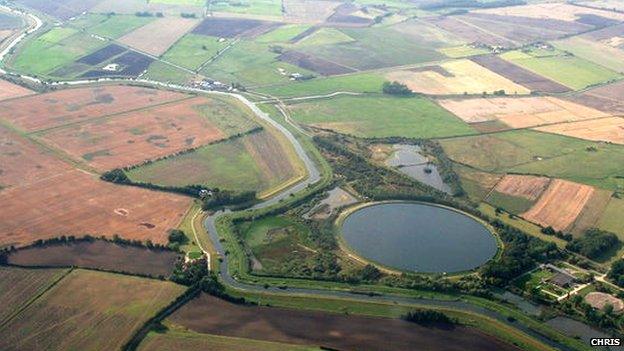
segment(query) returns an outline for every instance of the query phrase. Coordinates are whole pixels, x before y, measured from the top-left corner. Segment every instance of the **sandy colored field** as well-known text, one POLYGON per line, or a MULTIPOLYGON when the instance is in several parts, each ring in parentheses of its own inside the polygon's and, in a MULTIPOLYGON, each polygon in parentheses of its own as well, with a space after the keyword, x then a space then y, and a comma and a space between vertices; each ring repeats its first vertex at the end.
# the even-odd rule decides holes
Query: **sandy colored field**
POLYGON ((6 208, 0 212, 0 245, 26 245, 36 240, 66 235, 82 236, 86 234, 112 236, 116 234, 128 239, 149 240, 156 243, 167 243, 167 230, 177 226, 191 202, 191 198, 160 192, 155 192, 133 187, 114 185, 100 180, 94 175, 87 174, 78 170, 73 170, 23 186, 7 188, 0 193, 0 200, 6 208))
POLYGON ((302 23, 320 23, 325 21, 328 17, 332 15, 335 10, 341 3, 336 1, 302 0, 283 0, 284 15, 284 19, 289 22, 302 23))
POLYGON ((63 90, 49 93, 7 101, 0 103, 0 117, 28 131, 33 131, 62 125, 145 107, 152 105, 183 98, 185 95, 178 93, 153 89, 115 85, 63 90))
POLYGON ((612 191, 596 188, 592 195, 585 205, 582 211, 573 224, 567 230, 575 236, 580 236, 588 229, 597 227, 599 224, 600 218, 604 215, 612 197, 612 191))
POLYGON ((513 128, 523 128, 542 125, 582 120, 609 116, 609 114, 568 101, 550 97, 523 97, 517 98, 502 97, 498 98, 456 99, 447 99, 438 101, 442 106, 468 123, 473 123, 498 120, 513 128))
POLYGON ((14 350, 119 350, 138 329, 161 309, 169 304, 184 291, 183 287, 170 282, 92 271, 74 270, 22 312, 0 328, 0 349, 7 351, 14 350))
POLYGON ((26 139, 16 134, 9 131, 0 125, 0 188, 7 187, 24 185, 71 170, 71 167, 67 164, 51 157, 26 139))
POLYGON ((593 15, 616 20, 624 21, 624 14, 613 12, 586 8, 563 3, 544 3, 542 4, 533 4, 521 6, 516 6, 504 7, 492 9, 476 10, 475 13, 485 13, 509 16, 515 16, 544 19, 555 19, 565 21, 575 21, 583 15, 593 15))
MULTIPOLYGON (((0 100, 5 100, 11 98, 19 97, 29 95, 34 93, 32 91, 17 85, 4 80, 0 80, 0 100)), ((0 42, 2 38, 0 35, 0 42)))
POLYGON ((620 299, 619 299, 612 295, 606 293, 598 292, 591 292, 585 296, 585 301, 593 307, 601 310, 605 308, 608 303, 613 307, 613 312, 619 312, 624 310, 624 302, 620 299))
POLYGON ((524 175, 505 175, 493 190, 495 190, 501 193, 512 196, 522 197, 528 200, 536 200, 548 186, 550 179, 545 177, 541 177, 524 175))
POLYGON ((415 92, 438 95, 471 93, 472 94, 479 94, 485 92, 491 93, 498 90, 503 90, 508 93, 529 94, 529 90, 469 60, 456 60, 458 61, 447 62, 440 65, 441 70, 437 68, 430 70, 406 70, 394 71, 385 75, 387 79, 393 81, 398 81, 405 84, 415 92))
POLYGON ((165 53, 175 42, 199 23, 199 19, 188 19, 170 16, 157 19, 127 34, 119 39, 120 42, 144 52, 155 56, 159 56, 165 53))
POLYGON ((557 230, 565 230, 572 225, 594 193, 594 188, 590 186, 563 180, 556 179, 553 180, 534 206, 522 215, 523 218, 546 227, 550 226, 557 230))
POLYGON ((612 117, 571 123, 564 123, 536 128, 537 130, 547 132, 569 136, 588 140, 609 142, 619 144, 624 144, 624 118, 616 117, 612 117))
POLYGON ((0 302, 3 307, 0 311, 0 323, 2 323, 35 297, 43 292, 52 284, 60 278, 66 271, 65 269, 31 269, 0 267, 0 302))
POLYGON ((191 148, 197 147, 227 137, 207 118, 202 116, 199 110, 202 106, 210 104, 210 100, 202 97, 192 99, 119 115, 109 118, 104 118, 65 128, 53 130, 42 137, 45 142, 65 151, 78 160, 85 160, 92 166, 101 171, 138 164, 145 160, 158 158, 191 148))

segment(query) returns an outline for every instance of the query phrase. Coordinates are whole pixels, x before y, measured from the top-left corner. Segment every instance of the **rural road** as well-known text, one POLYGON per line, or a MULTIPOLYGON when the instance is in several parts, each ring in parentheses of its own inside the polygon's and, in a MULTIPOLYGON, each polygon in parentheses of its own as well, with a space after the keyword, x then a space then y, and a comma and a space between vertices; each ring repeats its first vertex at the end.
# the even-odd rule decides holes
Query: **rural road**
MULTIPOLYGON (((377 295, 373 296, 357 294, 346 291, 329 290, 306 288, 289 288, 267 287, 240 282, 230 275, 228 269, 228 258, 221 243, 214 223, 222 216, 231 212, 227 210, 217 212, 207 217, 204 221, 204 225, 216 250, 220 254, 222 261, 219 266, 219 274, 223 282, 233 288, 251 292, 268 293, 285 296, 316 296, 334 298, 345 298, 367 302, 392 302, 425 306, 449 308, 480 314, 514 327, 555 348, 563 350, 570 350, 570 349, 543 336, 519 323, 510 321, 503 315, 497 312, 459 300, 455 301, 410 298, 406 297, 386 295, 377 295)), ((215 92, 208 92, 204 90, 177 85, 141 79, 102 79, 46 83, 35 77, 20 75, 22 78, 42 84, 61 86, 61 85, 74 86, 87 85, 100 82, 131 82, 164 87, 185 92, 204 94, 215 94, 232 96, 247 106, 255 113, 257 117, 265 121, 278 130, 291 142, 297 154, 305 165, 308 175, 305 179, 252 207, 252 209, 260 209, 273 205, 308 186, 317 182, 321 179, 320 173, 316 165, 293 134, 286 128, 271 118, 254 104, 243 96, 235 93, 215 92)), ((0 65, 8 52, 29 34, 33 33, 42 26, 42 21, 33 14, 12 11, 26 17, 35 22, 33 26, 6 46, 0 54, 0 65)), ((198 243, 205 254, 209 254, 198 239, 198 243)), ((6 70, 0 69, 0 74, 7 74, 6 70)))

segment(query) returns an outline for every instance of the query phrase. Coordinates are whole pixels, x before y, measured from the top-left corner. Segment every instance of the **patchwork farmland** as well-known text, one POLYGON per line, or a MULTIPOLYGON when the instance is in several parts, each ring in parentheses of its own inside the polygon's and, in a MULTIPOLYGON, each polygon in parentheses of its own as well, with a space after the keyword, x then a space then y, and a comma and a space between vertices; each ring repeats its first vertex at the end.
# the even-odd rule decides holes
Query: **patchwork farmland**
POLYGON ((199 23, 197 20, 191 19, 169 17, 165 17, 149 23, 127 34, 119 39, 121 43, 154 56, 159 56, 163 54, 180 38, 195 27, 199 23))

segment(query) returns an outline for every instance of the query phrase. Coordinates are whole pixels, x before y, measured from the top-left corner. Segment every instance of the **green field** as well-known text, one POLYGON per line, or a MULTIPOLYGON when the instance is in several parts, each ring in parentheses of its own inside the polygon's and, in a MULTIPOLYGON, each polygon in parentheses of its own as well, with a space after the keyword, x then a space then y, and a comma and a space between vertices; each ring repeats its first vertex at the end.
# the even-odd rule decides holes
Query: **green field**
POLYGON ((80 28, 97 35, 108 38, 116 39, 154 20, 154 17, 149 17, 130 15, 115 15, 93 14, 88 14, 72 22, 72 25, 80 28))
POLYGON ((247 222, 241 225, 241 231, 246 243, 253 253, 254 257, 259 261, 260 265, 256 268, 264 273, 283 274, 291 274, 296 271, 295 265, 306 265, 305 261, 316 256, 317 252, 307 240, 309 236, 309 229, 303 225, 293 221, 285 217, 268 217, 257 221, 247 222))
POLYGON ((340 91, 357 92, 363 93, 368 92, 374 93, 381 92, 382 86, 385 80, 383 77, 375 73, 359 73, 357 74, 319 78, 301 82, 291 82, 287 84, 264 87, 257 89, 258 92, 284 98, 327 94, 340 91))
POLYGON ((219 38, 201 35, 191 34, 185 36, 177 42, 163 55, 163 59, 192 70, 196 70, 204 63, 216 55, 222 50, 229 45, 229 41, 219 41, 219 38))
POLYGON ((312 74, 310 72, 298 67, 277 60, 278 54, 269 51, 269 45, 246 40, 242 40, 229 49, 216 60, 205 66, 201 73, 212 78, 225 82, 233 82, 240 83, 246 86, 251 86, 289 82, 290 80, 289 75, 279 73, 280 68, 290 73, 312 74))
POLYGON ((583 59, 574 56, 566 55, 558 51, 551 51, 540 50, 538 51, 532 51, 528 53, 516 51, 507 52, 501 55, 502 58, 536 73, 557 82, 576 90, 582 89, 592 85, 606 82, 621 77, 618 73, 583 59))
POLYGON ((17 52, 17 56, 12 58, 11 66, 19 71, 27 72, 31 74, 46 76, 50 75, 56 68, 69 64, 76 59, 89 53, 106 44, 106 42, 94 38, 90 35, 72 28, 60 27, 56 27, 37 38, 26 43, 24 47, 20 48, 17 52))
POLYGON ((295 47, 329 45, 345 43, 353 42, 355 40, 353 38, 342 32, 337 29, 331 28, 320 28, 311 34, 300 40, 296 43, 295 47))
POLYGON ((308 29, 311 25, 299 24, 291 24, 287 25, 281 26, 255 39, 255 41, 259 43, 284 43, 308 29))
POLYGON ((273 187, 295 176, 295 171, 288 157, 279 144, 268 132, 263 131, 254 134, 201 147, 194 151, 155 162, 132 169, 128 172, 128 176, 134 181, 173 186, 182 186, 192 184, 200 184, 213 188, 241 191, 262 191, 273 187))
POLYGON ((489 53, 489 50, 482 48, 477 48, 466 45, 458 46, 442 48, 437 50, 439 52, 451 58, 461 58, 489 53))
POLYGON ((192 331, 184 330, 168 330, 165 332, 150 332, 138 347, 138 351, 176 351, 180 350, 197 351, 215 350, 224 351, 255 351, 259 350, 268 351, 306 351, 321 350, 318 348, 299 345, 293 345, 249 339, 196 333, 192 331))
POLYGON ((517 197, 493 191, 486 200, 488 203, 498 208, 502 208, 511 213, 518 215, 530 209, 534 202, 529 200, 522 197, 517 197))
POLYGON ((612 232, 618 235, 621 241, 624 241, 624 200, 617 198, 611 198, 603 214, 597 223, 597 227, 604 230, 612 232))
POLYGON ((513 284, 519 288, 523 290, 529 291, 531 289, 540 285, 542 280, 548 279, 554 275, 551 272, 544 270, 539 269, 535 271, 524 275, 515 280, 514 280, 513 284))
POLYGON ((466 124, 426 98, 420 97, 400 98, 376 95, 378 96, 342 96, 305 102, 289 105, 293 118, 299 122, 335 130, 342 133, 365 137, 379 137, 400 136, 416 138, 429 138, 447 136, 473 134, 474 130, 466 124))
POLYGON ((598 41, 590 40, 577 37, 572 37, 559 41, 553 42, 553 45, 558 49, 567 51, 572 53, 576 56, 595 63, 612 70, 620 73, 624 72, 624 51, 618 48, 612 47, 598 41))
POLYGON ((624 171, 624 147, 619 145, 598 143, 562 136, 525 130, 519 130, 487 135, 449 139, 440 141, 449 156, 454 161, 488 172, 503 173, 508 172, 526 174, 533 174, 566 179, 599 187, 609 190, 617 190, 624 187, 624 179, 618 178, 624 171))
POLYGON ((302 47, 301 51, 306 52, 318 57, 346 66, 362 70, 435 61, 445 57, 436 51, 434 43, 417 40, 413 37, 388 28, 375 28, 353 29, 341 29, 349 37, 354 39, 355 41, 330 45, 308 46, 302 47))
POLYGON ((183 84, 187 83, 193 79, 194 75, 181 69, 164 63, 160 61, 154 61, 149 67, 146 74, 145 78, 158 81, 165 82, 170 82, 178 84, 183 84))
MULTIPOLYGON (((211 0, 209 7, 210 11, 223 12, 227 12, 245 14, 263 15, 270 16, 281 16, 282 12, 281 1, 277 0, 211 0)), ((179 0, 169 0, 172 1, 181 1, 179 0)))
POLYGON ((43 344, 47 350, 107 350, 120 349, 140 327, 162 309, 184 292, 185 287, 170 282, 87 270, 74 270, 16 316, 0 327, 0 350, 39 350, 43 344))

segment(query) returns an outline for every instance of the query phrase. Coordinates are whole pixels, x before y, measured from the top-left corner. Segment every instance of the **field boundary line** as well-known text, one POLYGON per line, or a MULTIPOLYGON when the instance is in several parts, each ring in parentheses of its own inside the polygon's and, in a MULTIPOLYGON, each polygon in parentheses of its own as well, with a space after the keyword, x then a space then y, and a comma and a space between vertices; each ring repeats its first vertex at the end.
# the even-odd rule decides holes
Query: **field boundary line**
POLYGON ((30 299, 29 301, 16 311, 12 314, 0 322, 0 328, 4 327, 8 323, 13 319, 19 315, 34 303, 42 296, 49 291, 74 270, 74 268, 69 268, 54 281, 42 291, 38 294, 30 299))

